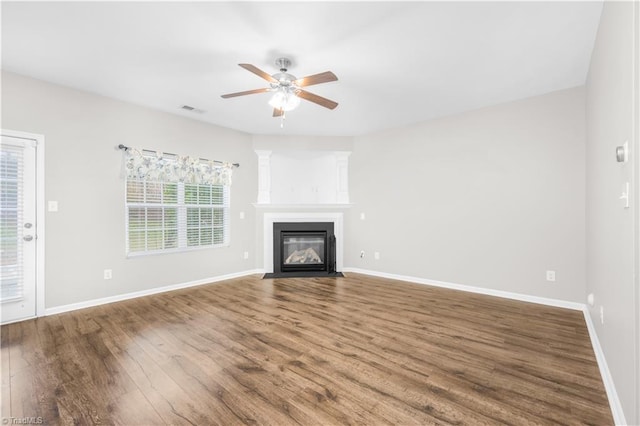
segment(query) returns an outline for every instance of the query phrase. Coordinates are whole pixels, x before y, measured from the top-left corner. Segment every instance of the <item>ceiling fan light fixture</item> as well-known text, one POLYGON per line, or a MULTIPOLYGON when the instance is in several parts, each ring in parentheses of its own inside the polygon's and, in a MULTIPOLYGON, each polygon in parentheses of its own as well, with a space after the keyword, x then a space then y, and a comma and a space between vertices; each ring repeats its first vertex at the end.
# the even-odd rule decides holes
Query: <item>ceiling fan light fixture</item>
POLYGON ((299 79, 287 71, 292 62, 286 58, 278 58, 275 62, 281 72, 271 75, 258 68, 254 65, 243 63, 237 65, 269 82, 269 87, 238 92, 221 95, 224 99, 253 94, 273 92, 268 104, 273 107, 273 117, 281 117, 281 128, 285 117, 285 112, 290 111, 298 107, 302 99, 332 110, 338 106, 338 103, 309 92, 304 89, 309 86, 336 81, 338 80, 334 73, 329 71, 307 76, 299 79))
POLYGON ((288 90, 284 87, 280 87, 274 94, 269 101, 269 105, 276 109, 284 111, 290 111, 294 109, 299 106, 300 102, 300 98, 296 95, 294 91, 288 90))

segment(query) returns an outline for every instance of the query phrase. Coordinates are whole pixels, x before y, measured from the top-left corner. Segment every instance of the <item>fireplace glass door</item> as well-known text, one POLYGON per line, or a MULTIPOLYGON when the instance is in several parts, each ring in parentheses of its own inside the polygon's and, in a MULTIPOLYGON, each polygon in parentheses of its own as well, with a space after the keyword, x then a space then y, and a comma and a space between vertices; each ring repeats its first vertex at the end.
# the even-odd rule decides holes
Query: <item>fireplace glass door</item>
POLYGON ((327 237, 325 232, 283 232, 281 241, 282 243, 282 271, 290 270, 326 270, 326 257, 327 253, 326 242, 327 237))

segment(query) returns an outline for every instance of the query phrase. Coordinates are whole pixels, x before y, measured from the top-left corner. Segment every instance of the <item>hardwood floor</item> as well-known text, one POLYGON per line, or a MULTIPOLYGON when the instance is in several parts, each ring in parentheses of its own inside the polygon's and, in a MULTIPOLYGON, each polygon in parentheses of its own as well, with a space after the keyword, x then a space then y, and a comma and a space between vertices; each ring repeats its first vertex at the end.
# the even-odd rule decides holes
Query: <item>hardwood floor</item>
POLYGON ((406 425, 449 424, 614 424, 582 313, 573 311, 348 273, 346 278, 312 278, 261 280, 257 275, 3 326, 1 330, 2 417, 41 417, 45 424, 185 424, 202 425, 265 424, 275 425, 398 424, 406 425))

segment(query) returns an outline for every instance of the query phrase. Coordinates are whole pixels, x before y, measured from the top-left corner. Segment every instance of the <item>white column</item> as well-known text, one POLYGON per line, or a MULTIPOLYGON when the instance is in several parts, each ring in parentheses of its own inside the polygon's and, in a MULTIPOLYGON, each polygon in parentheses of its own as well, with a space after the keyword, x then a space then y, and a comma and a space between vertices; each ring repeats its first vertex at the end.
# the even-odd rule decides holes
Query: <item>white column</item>
POLYGON ((348 164, 349 166, 348 158, 351 153, 338 151, 339 152, 335 152, 336 158, 337 179, 336 198, 336 202, 339 204, 348 204, 349 202, 348 170, 348 164))
POLYGON ((271 158, 272 151, 261 151, 255 151, 258 156, 258 195, 257 204, 271 204, 271 158))

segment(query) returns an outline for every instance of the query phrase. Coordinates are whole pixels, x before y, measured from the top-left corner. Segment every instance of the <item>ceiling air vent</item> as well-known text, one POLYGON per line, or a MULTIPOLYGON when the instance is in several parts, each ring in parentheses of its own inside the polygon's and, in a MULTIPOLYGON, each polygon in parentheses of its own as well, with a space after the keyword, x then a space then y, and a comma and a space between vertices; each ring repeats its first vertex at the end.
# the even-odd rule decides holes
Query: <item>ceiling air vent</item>
POLYGON ((178 108, 185 111, 193 112, 195 113, 202 114, 206 112, 206 111, 187 105, 183 105, 178 108))

